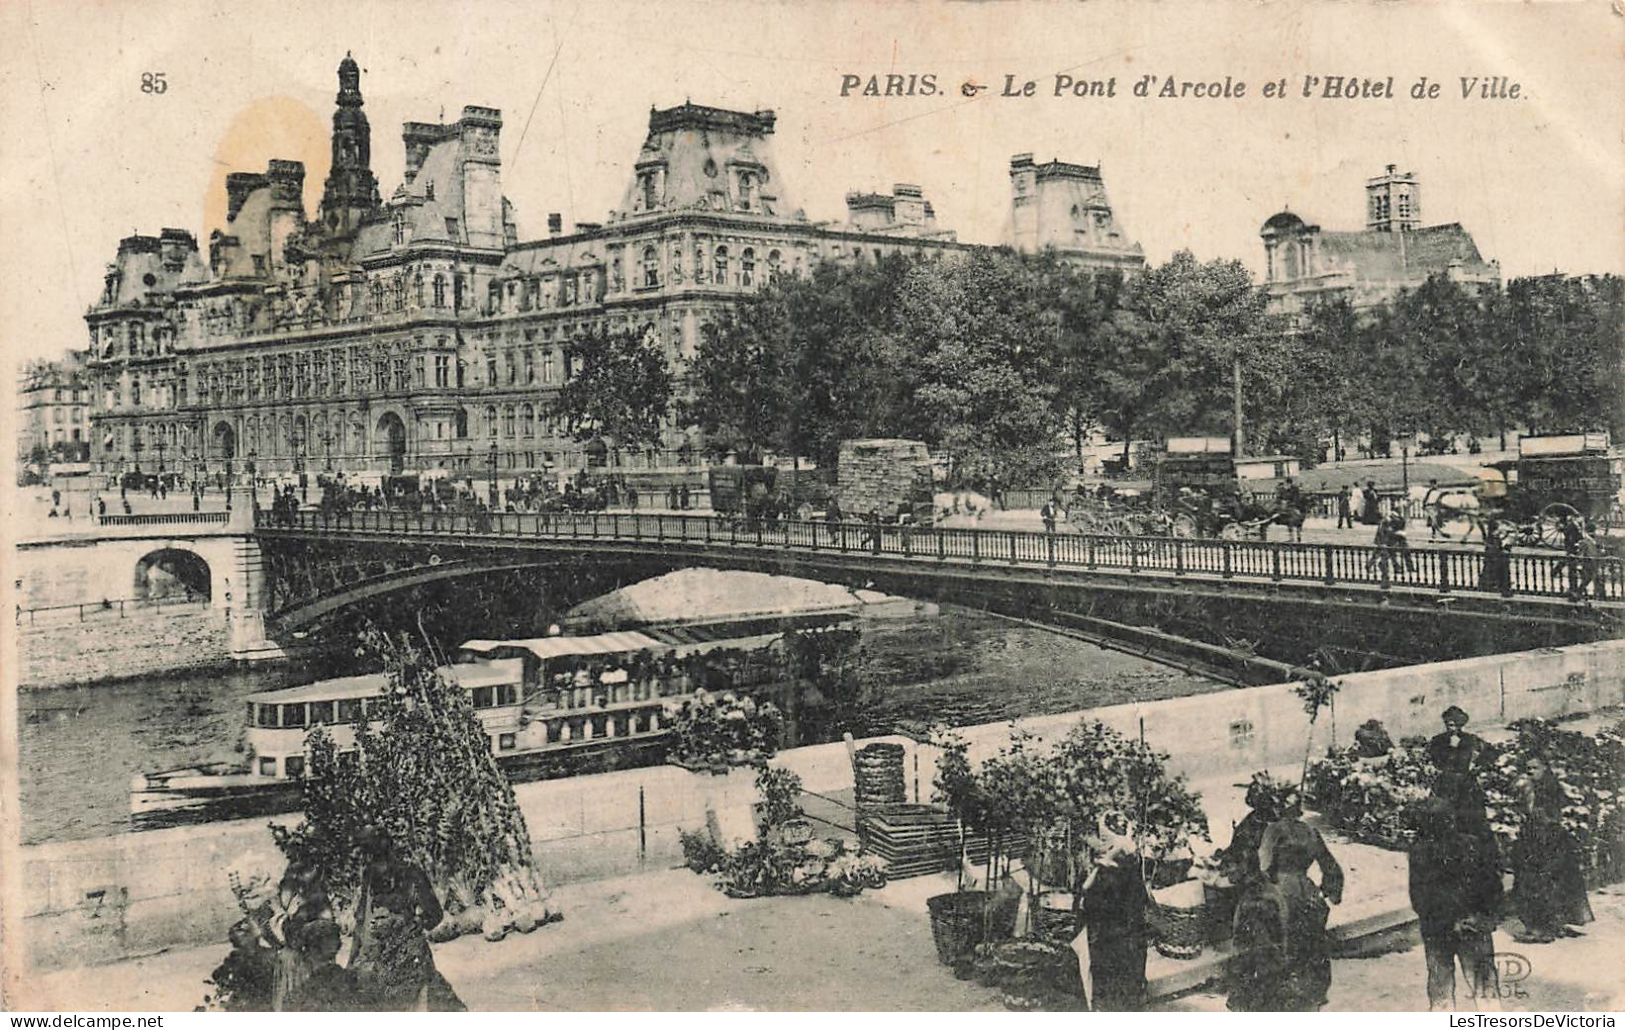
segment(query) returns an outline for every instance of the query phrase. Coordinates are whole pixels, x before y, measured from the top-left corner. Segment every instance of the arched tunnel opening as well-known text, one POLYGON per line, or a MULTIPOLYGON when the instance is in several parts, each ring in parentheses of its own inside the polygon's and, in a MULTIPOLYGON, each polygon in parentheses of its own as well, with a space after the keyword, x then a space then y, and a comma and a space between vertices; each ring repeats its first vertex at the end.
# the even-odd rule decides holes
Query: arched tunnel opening
POLYGON ((195 552, 173 548, 165 548, 146 555, 137 562, 134 572, 132 597, 144 600, 183 598, 194 600, 209 600, 211 596, 211 574, 208 562, 195 552))

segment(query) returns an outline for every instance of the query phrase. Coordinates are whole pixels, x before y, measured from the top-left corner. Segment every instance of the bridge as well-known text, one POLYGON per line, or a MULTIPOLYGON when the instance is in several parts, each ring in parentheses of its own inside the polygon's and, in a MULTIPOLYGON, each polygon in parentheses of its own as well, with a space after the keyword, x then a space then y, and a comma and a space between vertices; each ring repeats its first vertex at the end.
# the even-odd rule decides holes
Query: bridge
POLYGON ((583 514, 356 511, 338 517, 307 509, 281 521, 270 512, 239 508, 236 512, 106 516, 71 533, 22 542, 18 549, 19 623, 51 607, 154 601, 149 579, 226 611, 232 656, 247 659, 278 657, 286 643, 348 608, 414 588, 522 570, 555 569, 558 582, 621 582, 692 565, 772 572, 963 604, 1085 632, 1151 626, 1210 644, 1277 640, 1298 649, 1308 640, 1395 664, 1617 637, 1625 616, 1625 563, 1615 558, 1577 559, 1547 551, 1509 554, 1502 574, 1486 576, 1483 552, 1464 548, 1420 548, 1406 552, 1356 545, 1138 537, 800 521, 748 522, 704 515, 622 512, 583 514))
POLYGON ((266 630, 274 635, 303 627, 353 603, 409 587, 509 569, 587 562, 629 564, 648 574, 694 565, 795 575, 950 601, 1061 623, 1093 612, 1118 617, 1127 606, 1190 622, 1180 605, 1251 611, 1252 624, 1278 619, 1288 607, 1304 639, 1341 632, 1320 624, 1349 622, 1351 639, 1379 618, 1386 639, 1426 638, 1443 624, 1475 625, 1473 653, 1615 636, 1625 613, 1625 564, 1616 558, 1578 559, 1548 552, 1508 554, 1503 574, 1486 576, 1483 552, 1464 548, 1389 549, 1355 545, 1140 537, 802 521, 744 521, 704 515, 622 512, 570 514, 496 512, 445 513, 378 510, 333 515, 303 510, 282 521, 259 511, 254 531, 263 553, 266 630))

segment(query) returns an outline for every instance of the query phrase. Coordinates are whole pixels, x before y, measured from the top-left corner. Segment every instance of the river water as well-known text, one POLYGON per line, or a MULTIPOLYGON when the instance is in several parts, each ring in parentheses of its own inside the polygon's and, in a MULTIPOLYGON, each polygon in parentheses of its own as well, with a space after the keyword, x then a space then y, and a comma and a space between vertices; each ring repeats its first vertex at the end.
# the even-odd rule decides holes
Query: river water
MULTIPOLYGON (((129 781, 138 773, 239 758, 244 694, 339 675, 339 670, 282 664, 239 667, 206 674, 178 674, 82 686, 23 690, 18 697, 21 836, 24 843, 102 836, 127 830, 129 781)), ((995 619, 984 614, 945 608, 941 616, 901 621, 865 621, 861 657, 864 700, 833 722, 824 721, 818 736, 835 740, 846 729, 860 737, 916 729, 935 723, 967 725, 1222 689, 1222 684, 1055 634, 995 619)))

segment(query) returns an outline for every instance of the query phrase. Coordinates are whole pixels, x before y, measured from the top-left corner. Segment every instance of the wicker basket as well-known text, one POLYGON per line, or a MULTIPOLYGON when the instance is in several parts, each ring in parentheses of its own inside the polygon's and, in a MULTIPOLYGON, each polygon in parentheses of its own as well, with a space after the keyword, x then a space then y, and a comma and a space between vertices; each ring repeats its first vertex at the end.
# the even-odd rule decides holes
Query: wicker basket
POLYGON ((1012 904, 1002 896, 986 891, 962 891, 930 897, 927 901, 933 937, 940 961, 945 965, 956 966, 969 960, 980 943, 1013 938, 1020 897, 1014 894, 1012 904))
POLYGON ((1195 881, 1187 881, 1152 893, 1155 910, 1153 921, 1156 932, 1155 948, 1161 954, 1171 959, 1189 960, 1200 956, 1208 937, 1210 925, 1203 887, 1195 881))

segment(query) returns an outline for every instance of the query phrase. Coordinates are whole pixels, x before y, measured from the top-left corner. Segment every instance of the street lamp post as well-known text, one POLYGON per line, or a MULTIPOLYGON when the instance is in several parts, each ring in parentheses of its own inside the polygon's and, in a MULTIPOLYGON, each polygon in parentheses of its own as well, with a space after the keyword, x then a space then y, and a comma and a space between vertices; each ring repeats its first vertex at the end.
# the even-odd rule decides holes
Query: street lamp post
POLYGON ((498 505, 497 480, 498 454, 498 443, 493 439, 490 449, 489 506, 494 512, 498 505))
POLYGON ((228 456, 224 460, 225 500, 225 505, 228 512, 232 510, 233 476, 232 459, 228 456))

